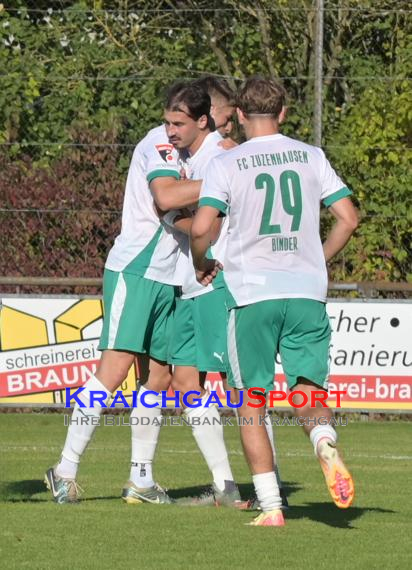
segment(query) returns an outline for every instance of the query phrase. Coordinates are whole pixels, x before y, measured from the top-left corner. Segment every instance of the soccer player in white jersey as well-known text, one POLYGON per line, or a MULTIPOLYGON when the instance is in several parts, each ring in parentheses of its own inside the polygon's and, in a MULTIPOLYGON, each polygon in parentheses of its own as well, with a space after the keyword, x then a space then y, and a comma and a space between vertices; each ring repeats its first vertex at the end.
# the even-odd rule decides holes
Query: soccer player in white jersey
MULTIPOLYGON (((184 154, 186 174, 188 178, 197 178, 204 174, 199 165, 205 164, 210 157, 224 151, 219 145, 223 138, 217 131, 211 132, 212 123, 208 108, 200 118, 196 111, 196 100, 206 92, 201 84, 181 82, 174 85, 169 92, 165 107, 165 123, 169 141, 184 154)), ((198 408, 189 408, 187 415, 192 424, 193 434, 212 473, 214 482, 221 492, 222 503, 240 505, 240 496, 234 482, 223 437, 223 427, 219 423, 219 414, 214 406, 205 406, 208 395, 198 408)), ((147 478, 147 469, 151 464, 145 450, 150 446, 153 451, 157 441, 159 430, 148 427, 145 433, 135 434, 132 425, 132 459, 140 468, 140 474, 125 485, 123 492, 123 499, 130 504, 141 502, 142 498, 141 488, 145 485, 147 478)), ((177 308, 174 318, 179 324, 173 324, 170 337, 177 344, 178 360, 171 360, 172 364, 180 363, 179 357, 186 357, 188 343, 195 350, 190 365, 196 366, 196 352, 194 344, 193 331, 190 320, 192 314, 184 314, 177 308), (181 355, 180 347, 186 347, 181 355)), ((201 390, 197 368, 188 368, 181 385, 177 386, 182 396, 189 390, 201 390)), ((168 211, 164 217, 172 227, 175 217, 179 218, 177 228, 191 224, 191 219, 181 215, 181 210, 168 211)), ((204 289, 196 281, 192 263, 190 266, 192 277, 190 281, 195 290, 204 289)), ((234 110, 233 101, 231 105, 227 105, 225 127, 234 110)), ((182 234, 182 245, 188 254, 188 238, 182 234)), ((225 344, 225 333, 219 332, 219 339, 225 344)), ((219 324, 212 321, 210 335, 219 324)), ((141 393, 146 392, 146 386, 142 386, 141 393)), ((224 312, 224 303, 222 299, 221 312, 224 312)), ((144 415, 150 414, 150 410, 144 410, 144 415)), ((214 368, 213 357, 209 361, 214 368)), ((169 387, 169 384, 163 386, 164 391, 169 387)), ((179 308, 181 302, 178 298, 179 308)))
MULTIPOLYGON (((185 413, 192 426, 194 436, 206 459, 213 476, 213 487, 196 500, 197 504, 208 504, 225 505, 240 504, 241 500, 227 457, 226 448, 221 445, 223 438, 223 429, 218 411, 215 406, 205 406, 210 394, 202 389, 207 371, 226 372, 225 360, 226 352, 226 314, 223 275, 206 289, 197 282, 191 258, 189 259, 183 284, 181 297, 177 302, 171 337, 170 356, 169 362, 174 365, 172 387, 182 395, 191 390, 199 390, 202 395, 201 406, 194 408, 186 408, 185 413)), ((190 103, 190 93, 182 86, 181 91, 176 93, 175 99, 165 112, 166 129, 171 143, 182 152, 187 152, 189 156, 186 161, 186 176, 191 179, 203 179, 209 159, 225 151, 221 145, 223 136, 216 130, 212 131, 209 124, 202 133, 203 139, 199 147, 190 143, 196 135, 196 128, 182 132, 187 113, 187 107, 190 103)), ((215 257, 223 259, 225 243, 226 223, 220 228, 216 228, 217 239, 211 248, 215 257)), ((181 218, 176 211, 167 213, 171 223, 175 220, 171 217, 178 215, 176 225, 188 233, 191 223, 191 218, 181 218)), ((234 113, 234 101, 230 101, 229 112, 234 113)))
MULTIPOLYGON (((177 288, 182 282, 181 248, 175 233, 160 220, 158 210, 188 206, 197 200, 201 183, 194 181, 179 180, 181 168, 176 150, 168 141, 164 125, 150 131, 135 149, 128 175, 123 210, 121 232, 109 254, 105 266, 103 285, 105 315, 99 348, 103 353, 94 377, 88 381, 79 397, 85 408, 76 403, 60 462, 46 472, 45 481, 57 503, 77 502, 79 492, 76 477, 80 460, 93 434, 102 410, 100 401, 90 405, 90 394, 96 391, 104 394, 105 404, 125 379, 137 355, 139 363, 140 377, 149 389, 158 393, 171 382, 171 371, 167 361, 170 327, 177 294, 177 288)), ((146 500, 156 502, 171 502, 166 493, 152 481, 151 463, 147 462, 146 484, 142 492, 146 500)), ((211 101, 207 95, 201 97, 194 103, 195 111, 200 116, 208 115, 211 101)), ((161 396, 152 394, 145 401, 158 406, 151 409, 151 416, 161 417, 161 396)), ((155 451, 150 441, 142 452, 148 456, 155 451)), ((134 428, 143 439, 145 427, 141 425, 134 428)), ((140 407, 133 410, 132 415, 142 413, 140 407)), ((139 470, 139 465, 132 465, 132 473, 139 470)), ((134 434, 132 429, 132 449, 134 434)))
MULTIPOLYGON (((191 259, 183 285, 181 297, 178 301, 171 338, 170 363, 174 365, 173 388, 183 394, 190 390, 199 389, 199 370, 201 387, 203 387, 207 371, 219 371, 222 375, 226 388, 226 336, 227 314, 222 276, 211 286, 207 289, 199 285, 196 280, 191 259)), ((192 504, 239 504, 239 494, 234 482, 223 441, 223 431, 220 425, 212 429, 205 424, 218 419, 217 410, 203 405, 198 408, 186 410, 188 418, 202 418, 203 425, 192 424, 194 435, 212 473, 214 479, 212 487, 201 496, 193 499, 192 504)), ((209 159, 223 151, 222 137, 230 134, 235 101, 234 94, 225 80, 207 75, 193 83, 198 87, 207 91, 211 98, 211 114, 216 131, 212 132, 207 128, 203 133, 204 140, 198 150, 190 155, 186 163, 187 176, 194 179, 203 178, 209 159)), ((180 127, 187 128, 188 117, 180 112, 176 116, 167 111, 165 117, 171 119, 168 128, 171 142, 184 153, 196 137, 196 125, 192 122, 192 128, 180 137, 180 127)), ((166 216, 167 220, 178 220, 174 226, 188 234, 192 219, 184 216, 178 211, 170 211, 166 216)), ((226 227, 224 223, 219 236, 211 251, 219 258, 223 258, 225 245, 226 227)), ((272 426, 266 417, 266 424, 274 455, 276 455, 272 426)), ((125 487, 126 499, 133 500, 133 486, 125 487)), ((287 499, 282 487, 282 505, 287 508, 287 499)), ((205 402, 208 396, 202 388, 202 394, 205 402)), ((276 465, 276 475, 280 485, 280 477, 276 465)), ((232 141, 228 148, 236 146, 232 141)))
POLYGON ((330 409, 319 406, 311 407, 311 392, 327 387, 330 337, 330 327, 325 307, 327 288, 327 274, 326 263, 346 245, 358 223, 357 213, 349 197, 351 193, 332 168, 322 150, 279 134, 279 122, 284 111, 284 89, 273 80, 256 77, 247 80, 240 90, 237 113, 246 135, 247 142, 213 159, 209 165, 202 187, 199 208, 191 227, 191 248, 198 280, 207 287, 221 268, 220 262, 206 258, 212 227, 220 213, 229 213, 228 238, 224 266, 228 294, 229 314, 228 336, 229 380, 232 386, 243 392, 244 400, 239 412, 241 417, 252 419, 253 425, 241 425, 242 443, 250 466, 257 495, 263 512, 251 524, 257 526, 282 526, 284 522, 271 452, 266 430, 260 421, 263 415, 260 408, 249 407, 248 403, 257 403, 246 391, 254 388, 264 392, 273 389, 274 357, 279 350, 289 387, 304 393, 304 398, 295 397, 295 404, 304 404, 296 412, 305 419, 304 430, 309 436, 324 473, 329 491, 336 505, 341 508, 350 507, 354 496, 353 480, 336 449, 337 436, 333 426, 316 420, 332 417, 330 409), (319 233, 320 201, 328 207, 336 221, 322 246, 319 233))
MULTIPOLYGON (((233 127, 233 110, 236 98, 233 91, 228 84, 226 80, 212 76, 204 76, 196 80, 196 84, 206 90, 209 94, 211 98, 211 115, 213 119, 216 130, 226 139, 218 145, 227 150, 238 145, 229 137, 233 127)), ((274 456, 276 477, 281 490, 282 504, 284 508, 288 508, 288 502, 285 489, 282 486, 277 457, 273 429, 271 424, 269 415, 266 415, 265 422, 274 456)), ((212 351, 218 354, 227 353, 226 344, 226 340, 223 349, 212 351)), ((227 382, 226 374, 222 374, 225 390, 229 389, 227 382)), ((226 236, 227 228, 224 226, 224 232, 226 236)), ((211 322, 209 317, 205 322, 211 322)), ((225 247, 220 245, 218 249, 225 247)), ((213 329, 210 325, 209 330, 213 329)))
MULTIPOLYGON (((196 281, 191 255, 182 288, 182 294, 177 304, 171 337, 170 358, 169 362, 174 365, 172 385, 181 395, 204 385, 207 371, 219 371, 225 378, 227 369, 226 360, 227 349, 226 340, 227 313, 225 301, 224 281, 222 273, 207 289, 196 281)), ((186 409, 187 418, 194 422, 200 420, 201 424, 192 423, 194 435, 213 475, 214 479, 212 487, 199 497, 193 499, 190 503, 205 505, 213 503, 217 505, 240 504, 240 496, 234 481, 223 442, 223 429, 217 423, 210 427, 213 421, 219 421, 219 415, 216 408, 203 405, 210 396, 202 389, 202 406, 186 409)), ((181 134, 180 130, 187 120, 184 109, 190 95, 182 87, 182 91, 176 94, 174 105, 175 111, 166 110, 165 117, 169 140, 182 151, 189 151, 189 156, 186 162, 187 177, 194 179, 203 179, 210 159, 223 152, 221 134, 217 130, 213 132, 208 128, 203 133, 203 141, 197 149, 190 143, 196 135, 196 126, 191 130, 181 134)), ((227 122, 234 110, 234 95, 225 81, 210 77, 206 77, 193 83, 197 86, 204 87, 211 96, 211 111, 216 126, 226 135, 231 131, 227 122)), ((224 219, 217 238, 210 248, 209 255, 223 260, 226 241, 227 224, 224 219)), ((182 218, 177 210, 167 214, 168 221, 178 220, 175 226, 188 233, 191 223, 191 218, 182 218)), ((272 426, 267 422, 269 436, 274 447, 272 426)))

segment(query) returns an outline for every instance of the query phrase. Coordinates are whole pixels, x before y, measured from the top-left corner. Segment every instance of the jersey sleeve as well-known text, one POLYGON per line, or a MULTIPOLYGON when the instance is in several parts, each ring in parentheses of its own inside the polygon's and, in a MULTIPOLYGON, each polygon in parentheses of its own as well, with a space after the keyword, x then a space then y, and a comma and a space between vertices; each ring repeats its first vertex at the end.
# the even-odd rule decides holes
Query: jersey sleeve
POLYGON ((351 190, 347 187, 332 167, 323 152, 321 151, 322 168, 321 171, 321 199, 325 207, 329 207, 337 201, 352 194, 351 190))
POLYGON ((199 206, 212 206, 224 214, 227 214, 230 202, 230 189, 226 174, 220 160, 214 158, 209 162, 201 188, 199 202, 199 206))
POLYGON ((159 177, 173 177, 179 180, 180 176, 180 167, 178 163, 178 154, 175 148, 168 141, 167 137, 163 133, 159 133, 150 140, 148 141, 145 149, 146 169, 146 176, 148 183, 159 177))

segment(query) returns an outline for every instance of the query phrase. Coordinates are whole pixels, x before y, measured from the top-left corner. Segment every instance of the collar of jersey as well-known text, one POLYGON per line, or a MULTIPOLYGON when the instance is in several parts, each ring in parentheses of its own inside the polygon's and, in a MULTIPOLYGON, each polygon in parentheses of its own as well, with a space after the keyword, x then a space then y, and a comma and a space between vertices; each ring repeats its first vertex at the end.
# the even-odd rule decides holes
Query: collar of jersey
POLYGON ((205 146, 211 142, 216 138, 216 143, 217 145, 217 140, 223 139, 223 138, 218 131, 213 131, 207 134, 201 145, 198 149, 194 154, 189 156, 188 161, 189 162, 194 159, 205 146))
POLYGON ((262 140, 276 139, 285 137, 284 136, 284 135, 280 133, 276 133, 276 134, 267 135, 263 136, 254 137, 244 142, 246 142, 246 143, 258 141, 262 140))

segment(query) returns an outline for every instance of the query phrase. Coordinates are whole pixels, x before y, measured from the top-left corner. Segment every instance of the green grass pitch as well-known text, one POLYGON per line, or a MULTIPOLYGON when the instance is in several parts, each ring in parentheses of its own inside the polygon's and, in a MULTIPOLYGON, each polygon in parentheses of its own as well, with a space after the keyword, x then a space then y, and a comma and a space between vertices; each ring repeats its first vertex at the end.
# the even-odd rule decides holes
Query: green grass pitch
MULTIPOLYGON (((100 426, 83 459, 79 474, 79 483, 85 488, 84 499, 79 505, 55 505, 42 483, 44 471, 58 460, 66 431, 61 414, 0 414, 0 560, 3 568, 57 569, 139 568, 238 569, 277 568, 282 569, 365 568, 394 569, 411 567, 412 505, 411 493, 412 467, 411 424, 406 422, 352 423, 340 429, 340 446, 355 477, 356 497, 354 507, 344 512, 331 504, 321 471, 310 446, 300 427, 278 427, 276 431, 282 476, 289 490, 290 507, 285 528, 261 528, 244 526, 254 514, 223 508, 187 508, 175 506, 126 505, 119 499, 121 487, 128 477, 131 428, 100 426)), ((196 493, 210 481, 208 471, 197 449, 189 428, 164 426, 155 462, 156 479, 176 497, 196 493)), ((233 470, 244 497, 251 492, 251 480, 242 454, 236 427, 225 427, 225 434, 233 470)))

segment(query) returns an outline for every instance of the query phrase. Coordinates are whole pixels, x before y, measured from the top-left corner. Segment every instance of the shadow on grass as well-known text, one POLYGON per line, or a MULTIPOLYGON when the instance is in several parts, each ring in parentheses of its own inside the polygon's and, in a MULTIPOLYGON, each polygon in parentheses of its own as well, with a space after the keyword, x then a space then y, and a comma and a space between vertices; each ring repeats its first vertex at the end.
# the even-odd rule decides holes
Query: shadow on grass
MULTIPOLYGON (((340 509, 330 502, 314 502, 290 507, 286 512, 286 520, 293 520, 306 519, 324 524, 330 527, 355 530, 356 528, 353 523, 367 513, 396 513, 392 510, 372 507, 362 507, 354 506, 348 509, 340 509)), ((0 482, 0 501, 4 503, 43 503, 52 502, 50 493, 47 489, 43 480, 21 480, 21 481, 0 482), (35 497, 40 493, 43 497, 35 497)), ((206 490, 204 486, 195 486, 170 490, 168 492, 171 497, 178 500, 182 498, 197 497, 206 490)), ((243 499, 251 498, 254 494, 253 484, 240 484, 239 489, 243 499)), ((81 502, 108 500, 120 500, 120 492, 117 496, 98 496, 82 498, 81 502)), ((288 498, 302 487, 293 482, 286 482, 284 485, 288 498)), ((253 511, 244 511, 245 514, 251 515, 253 511)), ((253 514, 259 514, 256 510, 253 514)))
MULTIPOLYGON (((307 503, 303 505, 294 506, 290 500, 291 495, 301 489, 301 486, 293 482, 285 482, 284 487, 289 501, 292 505, 286 510, 285 515, 286 520, 301 519, 306 519, 324 524, 330 527, 355 530, 356 528, 353 523, 367 513, 396 513, 393 510, 374 507, 362 507, 354 506, 347 509, 340 509, 331 502, 319 502, 307 503)), ((189 497, 198 497, 201 493, 205 491, 205 487, 195 486, 172 490, 167 491, 172 498, 177 499, 178 503, 181 499, 189 497)), ((240 484, 239 489, 243 499, 247 499, 254 496, 254 489, 252 484, 240 484)), ((247 510, 243 513, 250 515, 252 511, 247 510)), ((260 511, 253 511, 257 515, 260 511)))
POLYGON ((330 527, 349 529, 357 529, 352 523, 359 519, 364 515, 368 513, 395 513, 395 511, 387 509, 371 507, 364 507, 353 506, 347 509, 340 509, 330 502, 317 502, 313 503, 306 503, 305 505, 293 506, 286 512, 286 519, 306 519, 322 523, 330 527))
MULTIPOLYGON (((210 487, 204 486, 197 486, 174 489, 169 489, 168 494, 174 499, 178 499, 190 497, 196 497, 206 491, 210 487)), ((255 497, 255 493, 253 483, 241 483, 237 485, 242 499, 247 500, 255 497)), ((283 486, 286 492, 288 498, 303 487, 294 482, 283 482, 283 486)))
POLYGON ((34 497, 33 496, 46 491, 45 483, 41 480, 24 480, 20 481, 9 481, 0 483, 0 500, 3 502, 44 502, 46 499, 34 497))
MULTIPOLYGON (((51 502, 51 496, 43 480, 36 480, 26 480, 16 481, 0 482, 0 502, 9 503, 18 503, 22 502, 41 503, 51 502), (42 497, 35 497, 41 493, 45 496, 42 497)), ((120 496, 120 492, 119 495, 113 496, 105 496, 89 497, 81 499, 82 502, 105 500, 119 500, 120 496)))

